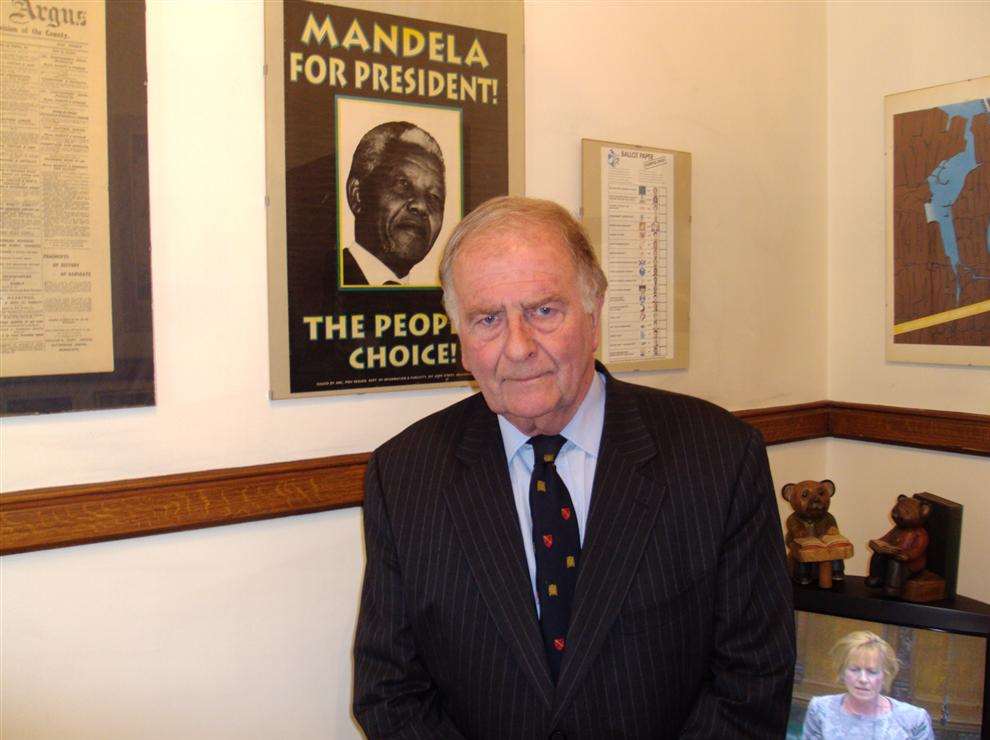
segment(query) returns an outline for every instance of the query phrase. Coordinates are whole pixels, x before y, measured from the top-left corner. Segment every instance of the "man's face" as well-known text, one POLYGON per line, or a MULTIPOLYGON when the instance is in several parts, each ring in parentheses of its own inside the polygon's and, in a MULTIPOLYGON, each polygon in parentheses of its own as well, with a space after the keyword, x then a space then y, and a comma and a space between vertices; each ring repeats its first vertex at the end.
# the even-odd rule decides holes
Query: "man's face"
POLYGON ((438 235, 443 221, 445 195, 444 174, 440 160, 417 148, 405 147, 390 152, 361 185, 361 210, 356 215, 356 238, 359 243, 392 269, 401 278, 429 252, 438 235))
POLYGON ((583 306, 577 271, 567 247, 556 232, 545 227, 521 225, 476 235, 463 244, 453 266, 453 284, 458 308, 463 366, 474 375, 491 410, 503 415, 525 434, 557 434, 579 408, 594 375, 594 353, 598 343, 599 304, 591 314, 583 306))

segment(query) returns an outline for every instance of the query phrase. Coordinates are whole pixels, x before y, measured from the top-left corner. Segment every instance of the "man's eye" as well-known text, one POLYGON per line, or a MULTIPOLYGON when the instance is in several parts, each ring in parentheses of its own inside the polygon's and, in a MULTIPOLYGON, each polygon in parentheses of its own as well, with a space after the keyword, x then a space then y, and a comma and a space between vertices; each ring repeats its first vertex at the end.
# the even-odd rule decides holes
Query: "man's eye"
POLYGON ((547 305, 543 305, 536 309, 536 314, 541 317, 549 317, 555 313, 555 309, 551 306, 547 305))
POLYGON ((489 327, 495 324, 498 318, 497 314, 488 314, 482 317, 479 322, 482 326, 489 327))

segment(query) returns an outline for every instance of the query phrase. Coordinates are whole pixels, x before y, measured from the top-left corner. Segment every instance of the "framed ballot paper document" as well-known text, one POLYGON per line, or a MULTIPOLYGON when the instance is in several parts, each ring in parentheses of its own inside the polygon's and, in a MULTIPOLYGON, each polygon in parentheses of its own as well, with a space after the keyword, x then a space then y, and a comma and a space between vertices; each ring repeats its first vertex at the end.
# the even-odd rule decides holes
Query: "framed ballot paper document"
POLYGON ((648 370, 688 367, 689 334, 690 272, 691 155, 686 152, 586 139, 582 141, 582 205, 583 221, 609 282, 603 313, 599 358, 612 370, 648 370))

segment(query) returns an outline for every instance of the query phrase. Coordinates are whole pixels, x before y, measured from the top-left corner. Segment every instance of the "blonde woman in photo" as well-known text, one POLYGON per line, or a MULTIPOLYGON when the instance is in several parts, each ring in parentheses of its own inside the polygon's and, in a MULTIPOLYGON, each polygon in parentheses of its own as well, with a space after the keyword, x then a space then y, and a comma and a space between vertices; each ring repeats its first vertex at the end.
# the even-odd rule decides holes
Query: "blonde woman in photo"
POLYGON ((805 720, 802 737, 806 740, 854 740, 860 738, 875 738, 879 740, 934 740, 931 718, 924 709, 889 697, 883 692, 888 692, 899 669, 898 660, 892 647, 880 637, 870 631, 856 631, 845 636, 836 643, 831 652, 836 664, 838 679, 845 685, 846 693, 817 697, 811 700, 805 720))

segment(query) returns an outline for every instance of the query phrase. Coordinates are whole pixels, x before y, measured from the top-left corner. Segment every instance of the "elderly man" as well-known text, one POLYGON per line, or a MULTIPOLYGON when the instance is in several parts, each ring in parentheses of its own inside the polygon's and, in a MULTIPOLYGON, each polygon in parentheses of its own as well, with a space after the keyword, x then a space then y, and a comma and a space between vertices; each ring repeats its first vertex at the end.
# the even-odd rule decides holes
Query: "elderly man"
POLYGON ((565 210, 550 202, 505 197, 484 203, 463 220, 449 240, 440 266, 447 312, 459 328, 464 366, 474 374, 482 392, 415 424, 376 450, 368 466, 365 496, 366 571, 355 645, 355 715, 370 737, 562 738, 781 737, 785 729, 794 659, 793 617, 779 521, 764 445, 756 431, 705 401, 617 381, 593 360, 606 282, 582 229, 565 210))
POLYGON ((363 136, 355 151, 346 185, 347 202, 355 218, 355 244, 341 250, 342 285, 402 285, 413 267, 421 261, 431 249, 440 231, 444 215, 445 189, 444 163, 441 148, 430 134, 411 123, 394 121, 378 125, 363 136))

